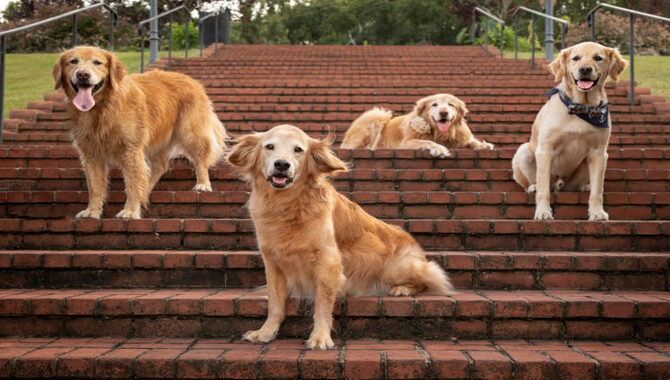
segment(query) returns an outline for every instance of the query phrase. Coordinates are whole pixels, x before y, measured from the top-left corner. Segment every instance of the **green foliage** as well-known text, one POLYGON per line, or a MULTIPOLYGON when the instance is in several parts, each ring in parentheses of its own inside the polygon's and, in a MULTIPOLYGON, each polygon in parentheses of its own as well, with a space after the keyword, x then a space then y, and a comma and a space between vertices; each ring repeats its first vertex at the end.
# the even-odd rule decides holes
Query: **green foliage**
MULTIPOLYGON (((185 48, 185 42, 186 24, 181 25, 173 24, 172 29, 173 37, 172 35, 173 48, 185 48)), ((193 22, 189 22, 188 41, 190 47, 196 47, 198 43, 198 28, 193 22)))
MULTIPOLYGON (((492 20, 486 20, 481 23, 488 23, 488 43, 496 47, 500 47, 500 35, 501 25, 492 20)), ((515 44, 514 31, 514 26, 506 26, 503 31, 503 49, 514 49, 515 44)), ((518 47, 519 51, 531 51, 532 46, 529 37, 522 36, 519 32, 518 39, 518 47)), ((477 37, 475 41, 477 45, 484 45, 484 26, 481 26, 481 36, 477 37)), ((540 48, 539 44, 536 36, 536 49, 540 48)))

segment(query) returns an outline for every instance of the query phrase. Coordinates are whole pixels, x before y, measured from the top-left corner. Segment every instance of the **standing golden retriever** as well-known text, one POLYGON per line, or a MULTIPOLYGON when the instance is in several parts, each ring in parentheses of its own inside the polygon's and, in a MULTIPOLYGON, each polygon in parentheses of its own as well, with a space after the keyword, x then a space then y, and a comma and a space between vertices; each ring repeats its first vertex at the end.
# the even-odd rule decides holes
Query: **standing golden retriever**
POLYGON ((98 48, 81 46, 62 52, 53 69, 55 89, 63 89, 66 96, 66 108, 72 122, 71 131, 74 143, 79 152, 89 191, 89 203, 86 209, 78 213, 75 217, 100 218, 108 187, 108 167, 113 164, 120 166, 124 178, 127 198, 124 209, 115 216, 121 218, 141 218, 141 207, 147 205, 149 193, 168 168, 170 157, 182 153, 195 164, 197 180, 194 190, 211 191, 208 170, 224 153, 227 134, 215 113, 203 87, 195 80, 183 74, 155 70, 147 73, 126 76, 125 66, 111 53, 98 48))
POLYGON ((448 295, 453 289, 445 273, 435 262, 428 262, 422 249, 410 235, 398 227, 389 225, 369 215, 359 206, 337 192, 326 178, 328 174, 348 169, 330 150, 330 141, 316 141, 294 126, 282 125, 265 132, 241 137, 228 156, 228 160, 252 186, 252 192, 248 205, 264 261, 268 287, 268 318, 259 330, 247 332, 243 338, 255 342, 268 342, 274 338, 285 315, 285 303, 289 295, 314 298, 314 328, 306 344, 311 348, 324 349, 334 346, 330 335, 334 304, 337 296, 348 295, 360 296, 371 294, 411 295, 426 291, 448 295))
POLYGON ((341 148, 346 149, 362 148, 379 149, 421 149, 428 150, 432 156, 445 157, 451 156, 447 148, 495 149, 493 145, 485 141, 478 141, 470 131, 465 118, 468 113, 465 103, 453 95, 447 94, 436 94, 418 100, 412 112, 403 116, 393 117, 391 111, 376 107, 364 113, 355 120, 346 132, 341 148))
POLYGON ((550 203, 550 188, 553 183, 556 190, 590 191, 588 215, 590 220, 607 220, 610 216, 603 210, 603 187, 607 158, 606 152, 611 131, 611 123, 604 84, 608 76, 615 81, 627 65, 616 49, 609 48, 596 43, 586 42, 564 49, 549 66, 559 84, 547 103, 540 110, 533 125, 530 141, 520 146, 512 161, 514 178, 528 193, 536 191, 536 206, 535 219, 553 219, 550 203))

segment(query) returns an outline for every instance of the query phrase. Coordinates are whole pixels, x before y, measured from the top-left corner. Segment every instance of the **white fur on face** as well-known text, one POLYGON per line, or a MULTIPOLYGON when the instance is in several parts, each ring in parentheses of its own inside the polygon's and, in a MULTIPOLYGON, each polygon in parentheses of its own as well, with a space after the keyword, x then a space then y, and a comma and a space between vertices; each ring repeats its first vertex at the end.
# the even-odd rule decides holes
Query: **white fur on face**
POLYGON ((94 86, 100 83, 101 80, 106 76, 106 72, 102 72, 106 67, 107 60, 103 56, 98 57, 96 56, 84 58, 73 55, 68 58, 65 64, 71 68, 68 70, 70 73, 70 81, 75 84, 78 84, 77 73, 83 71, 88 72, 90 76, 88 81, 90 85, 94 86))
POLYGON ((448 131, 451 122, 455 119, 459 112, 456 106, 455 100, 451 97, 445 94, 444 95, 440 94, 427 99, 425 103, 426 107, 424 113, 429 118, 433 125, 437 127, 440 131, 444 132, 448 131))
POLYGON ((270 181, 274 188, 280 188, 275 186, 277 179, 271 178, 280 173, 286 175, 287 179, 284 188, 290 187, 297 178, 305 162, 306 153, 308 148, 308 142, 297 127, 286 125, 282 125, 272 129, 265 133, 261 141, 261 161, 263 165, 263 173, 270 181), (275 163, 281 160, 286 162, 291 166, 285 171, 281 172, 275 168, 275 163))

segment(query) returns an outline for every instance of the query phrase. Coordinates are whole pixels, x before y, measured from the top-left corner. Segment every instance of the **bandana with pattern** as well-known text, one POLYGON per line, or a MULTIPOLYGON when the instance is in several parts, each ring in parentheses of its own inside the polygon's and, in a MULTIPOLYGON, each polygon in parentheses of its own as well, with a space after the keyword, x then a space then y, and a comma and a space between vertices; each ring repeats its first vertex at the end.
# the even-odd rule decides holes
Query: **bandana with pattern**
POLYGON ((592 125, 599 128, 608 128, 609 107, 608 103, 603 104, 602 100, 599 106, 586 106, 582 104, 576 103, 556 87, 555 86, 552 90, 544 95, 550 97, 557 93, 559 94, 560 100, 566 105, 569 114, 574 114, 592 125))

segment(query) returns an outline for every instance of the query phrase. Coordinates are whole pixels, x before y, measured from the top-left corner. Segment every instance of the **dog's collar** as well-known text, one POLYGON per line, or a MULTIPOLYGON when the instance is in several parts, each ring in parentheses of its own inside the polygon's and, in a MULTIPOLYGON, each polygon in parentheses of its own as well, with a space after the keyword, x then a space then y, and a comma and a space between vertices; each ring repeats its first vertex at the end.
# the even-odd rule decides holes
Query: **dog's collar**
POLYGON ((544 95, 550 97, 557 93, 558 93, 560 99, 568 109, 568 113, 576 115, 590 124, 598 128, 608 128, 609 108, 609 104, 601 102, 598 106, 587 106, 582 104, 576 103, 571 99, 562 91, 555 86, 552 90, 544 95))

